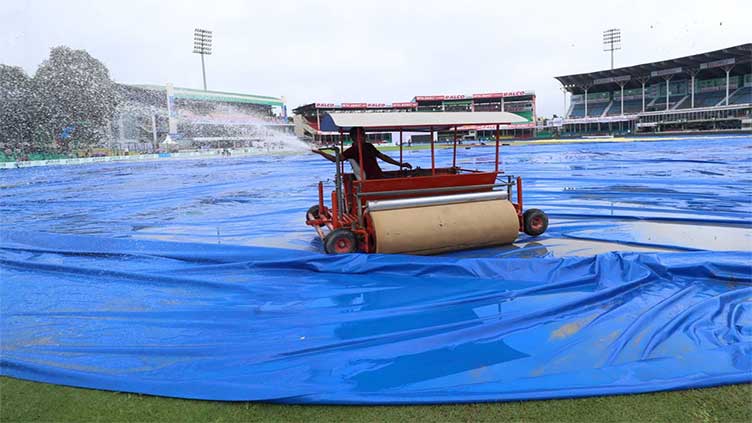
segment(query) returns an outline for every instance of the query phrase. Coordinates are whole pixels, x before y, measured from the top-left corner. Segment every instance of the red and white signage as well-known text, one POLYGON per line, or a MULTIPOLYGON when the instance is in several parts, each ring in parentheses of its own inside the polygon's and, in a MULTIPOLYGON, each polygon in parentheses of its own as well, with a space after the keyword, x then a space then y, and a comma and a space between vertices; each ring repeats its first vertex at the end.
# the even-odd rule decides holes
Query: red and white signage
POLYGON ((472 96, 464 95, 449 95, 427 96, 416 96, 415 101, 436 101, 459 100, 487 98, 497 98, 530 95, 534 95, 530 92, 524 91, 511 91, 509 92, 486 93, 474 94, 472 96))
POLYGON ((384 103, 342 103, 340 108, 353 109, 367 109, 390 108, 391 106, 384 103))
POLYGON ((507 97, 522 96, 527 95, 527 91, 513 91, 509 92, 487 93, 476 94, 472 94, 472 98, 476 99, 485 98, 500 98, 507 97))
POLYGON ((383 103, 344 103, 340 104, 328 103, 315 103, 315 107, 321 109, 379 109, 402 108, 413 108, 417 107, 417 103, 413 102, 400 102, 391 104, 383 103))
POLYGON ((413 102, 398 102, 389 104, 383 103, 344 103, 340 104, 328 103, 315 103, 315 107, 319 109, 376 109, 399 108, 415 108, 418 106, 417 102, 422 101, 446 101, 459 100, 482 99, 512 97, 527 96, 534 95, 534 92, 524 91, 512 91, 508 92, 484 93, 470 95, 447 95, 425 96, 416 96, 413 102))
POLYGON ((471 97, 464 95, 441 95, 437 96, 416 96, 415 99, 417 101, 435 101, 456 100, 461 100, 468 99, 471 97))
POLYGON ((347 109, 356 108, 367 108, 369 104, 365 103, 342 103, 341 106, 343 108, 349 108, 347 109))
MULTIPOLYGON (((499 130, 506 129, 527 129, 535 127, 535 123, 531 122, 530 123, 510 124, 503 124, 499 125, 499 130)), ((465 126, 461 126, 456 129, 460 130, 495 130, 497 125, 467 125, 465 126)))
POLYGON ((441 95, 442 96, 416 96, 415 99, 417 101, 441 101, 445 99, 445 96, 441 95))

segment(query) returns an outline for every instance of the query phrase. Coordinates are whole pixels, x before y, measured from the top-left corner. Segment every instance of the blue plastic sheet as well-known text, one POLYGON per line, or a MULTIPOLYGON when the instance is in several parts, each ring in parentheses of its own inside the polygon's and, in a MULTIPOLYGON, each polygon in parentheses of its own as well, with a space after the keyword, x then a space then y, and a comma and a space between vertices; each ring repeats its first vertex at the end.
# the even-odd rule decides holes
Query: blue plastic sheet
MULTIPOLYGON (((333 186, 333 164, 314 154, 192 160, 170 160, 135 163, 106 163, 82 166, 16 169, 0 172, 0 230, 6 229, 146 239, 268 246, 321 252, 321 244, 304 223, 304 212, 317 201, 317 182, 324 179, 328 190, 333 186)), ((700 138, 674 141, 501 147, 504 171, 524 177, 525 206, 541 208, 552 218, 550 231, 544 239, 557 238, 636 242, 648 245, 659 244, 670 249, 708 249, 707 244, 647 236, 635 239, 643 225, 638 220, 702 223, 715 231, 719 225, 749 225, 752 221, 752 138, 700 138), (623 229, 633 225, 636 230, 623 229)), ((465 149, 463 145, 458 152, 458 163, 466 168, 493 169, 493 147, 465 149)), ((406 152, 404 158, 415 166, 430 167, 431 159, 428 150, 406 152)), ((437 164, 452 164, 452 150, 437 150, 437 164)), ((570 251, 555 248, 537 251, 539 255, 569 255, 570 251)), ((509 251, 494 249, 474 254, 493 255, 509 251)), ((539 241, 522 237, 520 246, 539 241)), ((611 245, 596 251, 607 251, 622 248, 611 245)), ((727 231, 726 239, 739 231, 727 231)), ((398 158, 397 151, 387 153, 398 158)), ((667 231, 665 238, 677 231, 667 231)), ((739 241, 733 248, 742 249, 739 241)))
POLYGON ((449 259, 441 257, 380 256, 330 256, 257 247, 240 247, 5 233, 2 254, 3 341, 2 372, 15 377, 78 386, 181 397, 224 400, 267 400, 300 403, 406 403, 480 401, 567 397, 696 387, 750 381, 752 344, 752 285, 749 253, 607 254, 585 258, 535 259, 449 259))
MULTIPOLYGON (((223 400, 263 400, 293 403, 434 403, 570 397, 666 390, 752 381, 752 269, 749 239, 752 140, 731 138, 649 143, 516 147, 505 149, 506 170, 526 177, 526 203, 552 214, 552 230, 539 240, 522 237, 515 247, 462 252, 436 257, 368 255, 325 256, 313 232, 302 224, 303 213, 315 198, 315 181, 331 167, 304 155, 13 170, 2 173, 0 253, 1 375, 67 385, 180 397, 223 400), (651 251, 592 253, 604 243, 613 251, 637 247, 651 251), (715 244, 719 233, 736 241, 715 244), (722 245, 726 251, 711 251, 707 244, 722 245)), ((492 149, 465 150, 462 159, 486 165, 492 149)), ((407 158, 421 166, 427 154, 422 151, 407 158)))

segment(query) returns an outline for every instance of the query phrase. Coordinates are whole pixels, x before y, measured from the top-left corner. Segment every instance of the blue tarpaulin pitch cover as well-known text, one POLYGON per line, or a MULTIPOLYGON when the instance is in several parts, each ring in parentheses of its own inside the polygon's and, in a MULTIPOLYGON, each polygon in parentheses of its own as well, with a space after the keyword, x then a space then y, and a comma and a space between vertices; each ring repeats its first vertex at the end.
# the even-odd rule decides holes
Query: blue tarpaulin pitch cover
MULTIPOLYGON (((645 143, 515 147, 504 150, 506 171, 526 177, 526 202, 551 214, 551 231, 537 240, 523 236, 514 246, 423 257, 400 255, 324 255, 313 231, 303 225, 303 213, 315 200, 317 179, 330 177, 330 166, 309 156, 224 159, 11 170, 0 174, 3 223, 0 227, 0 373, 5 376, 82 387, 210 400, 259 400, 292 403, 434 403, 538 399, 657 391, 752 381, 752 254, 750 250, 750 186, 752 139, 730 138, 645 143)), ((464 152, 475 165, 483 166, 492 150, 479 148, 464 152)), ((423 151, 407 157, 418 165, 431 158, 423 151)))

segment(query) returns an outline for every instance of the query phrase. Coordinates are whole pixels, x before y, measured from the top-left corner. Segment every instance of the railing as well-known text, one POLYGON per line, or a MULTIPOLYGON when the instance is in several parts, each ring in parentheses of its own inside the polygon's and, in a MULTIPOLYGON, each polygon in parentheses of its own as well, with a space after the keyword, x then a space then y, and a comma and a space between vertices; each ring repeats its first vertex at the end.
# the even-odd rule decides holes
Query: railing
POLYGON ((731 104, 727 106, 715 106, 699 107, 687 109, 675 110, 663 110, 648 112, 639 113, 638 116, 650 116, 665 115, 686 113, 705 112, 710 112, 730 110, 744 108, 749 108, 749 105, 741 104, 731 104))

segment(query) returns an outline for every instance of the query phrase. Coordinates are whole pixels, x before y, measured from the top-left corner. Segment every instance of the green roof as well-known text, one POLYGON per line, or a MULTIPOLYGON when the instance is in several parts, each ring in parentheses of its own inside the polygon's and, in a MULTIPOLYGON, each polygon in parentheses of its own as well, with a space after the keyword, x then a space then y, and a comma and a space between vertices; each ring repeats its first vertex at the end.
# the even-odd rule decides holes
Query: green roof
MULTIPOLYGON (((206 91, 202 90, 178 87, 174 87, 175 98, 209 101, 237 103, 246 103, 275 106, 281 106, 284 104, 281 98, 248 94, 237 93, 218 91, 206 91)), ((165 91, 165 86, 155 85, 133 85, 131 86, 146 89, 165 91)))

